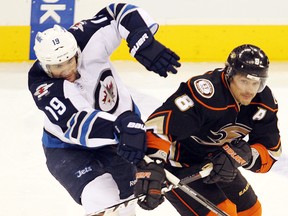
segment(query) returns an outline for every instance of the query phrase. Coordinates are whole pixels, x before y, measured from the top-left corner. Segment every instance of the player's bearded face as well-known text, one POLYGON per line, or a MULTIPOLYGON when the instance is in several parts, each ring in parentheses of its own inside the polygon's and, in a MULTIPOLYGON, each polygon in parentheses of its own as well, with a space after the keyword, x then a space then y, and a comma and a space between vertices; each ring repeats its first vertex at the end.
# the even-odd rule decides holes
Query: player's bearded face
POLYGON ((73 82, 80 77, 77 71, 77 61, 75 56, 70 59, 62 63, 48 66, 49 71, 52 73, 54 79, 55 78, 62 78, 67 80, 68 81, 73 82))
POLYGON ((243 75, 239 74, 235 74, 230 81, 230 89, 232 94, 236 100, 238 102, 243 105, 249 105, 257 93, 258 90, 260 86, 260 81, 252 80, 243 75))

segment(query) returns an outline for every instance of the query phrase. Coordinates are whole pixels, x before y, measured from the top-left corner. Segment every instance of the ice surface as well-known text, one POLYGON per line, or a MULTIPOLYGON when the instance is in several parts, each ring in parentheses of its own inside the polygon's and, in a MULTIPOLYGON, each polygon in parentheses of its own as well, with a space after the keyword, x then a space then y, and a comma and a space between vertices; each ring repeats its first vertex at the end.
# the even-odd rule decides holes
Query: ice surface
MULTIPOLYGON (((0 96, 1 100, 0 125, 1 134, 0 139, 1 146, 0 157, 0 216, 14 215, 21 216, 32 216, 36 215, 47 216, 83 216, 84 213, 82 207, 75 204, 68 194, 50 174, 46 168, 44 156, 41 145, 41 137, 43 121, 43 115, 35 106, 27 87, 27 73, 32 63, 0 63, 0 96)), ((288 63, 272 63, 268 83, 279 103, 279 127, 281 131, 283 148, 283 157, 278 161, 270 172, 266 174, 256 174, 249 172, 242 171, 255 190, 262 204, 264 216, 285 215, 287 211, 288 178, 287 135, 288 124, 287 119, 288 102, 287 98, 288 92, 288 63)), ((122 62, 118 61, 113 63, 124 81, 131 90, 136 101, 140 106, 144 118, 166 99, 169 95, 175 91, 181 81, 185 81, 193 75, 200 74, 216 67, 222 67, 223 63, 183 63, 178 75, 171 75, 167 78, 161 78, 151 72, 147 72, 140 64, 133 62, 122 62)), ((178 215, 168 202, 165 202, 154 211, 145 211, 137 208, 137 216, 157 216, 161 215, 174 216, 178 215)))

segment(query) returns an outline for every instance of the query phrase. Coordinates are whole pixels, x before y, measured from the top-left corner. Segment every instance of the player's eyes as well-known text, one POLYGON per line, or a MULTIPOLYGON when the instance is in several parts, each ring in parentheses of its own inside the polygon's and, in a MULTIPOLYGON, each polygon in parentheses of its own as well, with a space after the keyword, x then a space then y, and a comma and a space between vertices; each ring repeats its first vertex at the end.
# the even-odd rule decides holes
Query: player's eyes
POLYGON ((253 86, 259 86, 260 84, 260 82, 255 82, 254 81, 253 86))
POLYGON ((248 84, 248 81, 243 79, 239 81, 243 84, 248 84))
POLYGON ((56 65, 56 69, 57 67, 58 69, 64 67, 61 65, 56 65))

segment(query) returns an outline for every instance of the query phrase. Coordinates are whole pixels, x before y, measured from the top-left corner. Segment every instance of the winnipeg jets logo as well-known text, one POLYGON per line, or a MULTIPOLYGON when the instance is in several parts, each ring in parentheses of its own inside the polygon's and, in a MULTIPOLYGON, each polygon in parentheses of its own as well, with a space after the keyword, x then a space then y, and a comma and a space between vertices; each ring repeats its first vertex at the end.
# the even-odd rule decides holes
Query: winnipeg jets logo
POLYGON ((115 95, 113 91, 113 83, 111 82, 106 85, 101 81, 100 82, 103 88, 104 94, 104 99, 103 97, 102 101, 105 105, 105 103, 110 103, 110 104, 114 102, 115 95))
POLYGON ((95 108, 103 111, 113 113, 117 109, 119 101, 118 91, 116 83, 112 73, 111 70, 105 70, 100 76, 99 82, 95 90, 95 108))
POLYGON ((35 91, 34 96, 38 98, 38 100, 41 100, 42 97, 48 95, 49 93, 49 89, 53 84, 54 83, 49 84, 45 83, 46 84, 41 84, 41 85, 37 87, 36 92, 35 91))
POLYGON ((75 173, 77 177, 78 178, 79 178, 83 175, 84 175, 89 172, 93 171, 91 167, 91 166, 87 167, 83 168, 85 169, 79 170, 75 173))
POLYGON ((226 125, 218 130, 219 131, 213 131, 211 130, 209 135, 207 136, 207 140, 204 140, 196 136, 191 136, 191 138, 195 140, 198 143, 204 145, 212 145, 221 146, 226 143, 230 143, 234 140, 241 139, 239 138, 244 138, 252 129, 246 126, 247 125, 239 124, 234 125, 230 124, 228 124, 226 125))
POLYGON ((80 22, 79 22, 75 24, 70 28, 74 30, 78 30, 78 29, 82 31, 83 33, 84 31, 84 24, 85 26, 86 22, 82 21, 80 22))

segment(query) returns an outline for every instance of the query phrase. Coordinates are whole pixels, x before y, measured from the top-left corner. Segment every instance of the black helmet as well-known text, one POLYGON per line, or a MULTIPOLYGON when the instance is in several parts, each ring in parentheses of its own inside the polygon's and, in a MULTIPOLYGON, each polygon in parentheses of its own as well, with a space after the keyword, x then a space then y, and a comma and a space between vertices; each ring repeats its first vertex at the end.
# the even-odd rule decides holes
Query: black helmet
POLYGON ((258 47, 250 44, 245 44, 240 46, 239 46, 232 50, 232 51, 229 55, 226 64, 226 75, 228 79, 235 75, 237 73, 242 73, 247 75, 247 78, 250 78, 255 80, 259 79, 261 80, 261 84, 259 89, 258 92, 260 92, 265 88, 266 84, 266 80, 268 77, 269 60, 265 53, 258 47))

